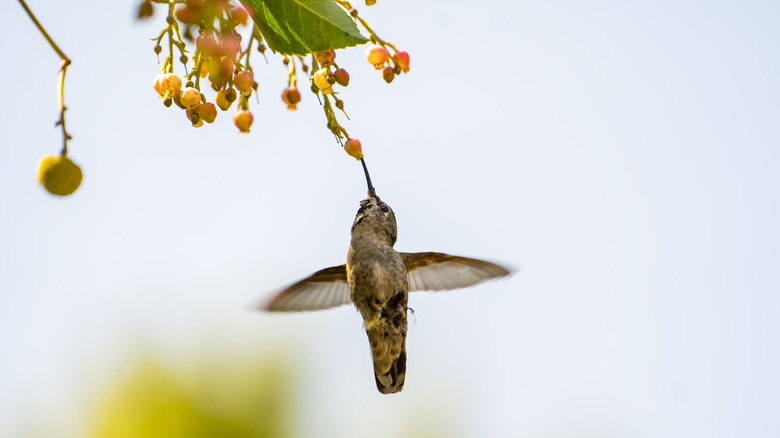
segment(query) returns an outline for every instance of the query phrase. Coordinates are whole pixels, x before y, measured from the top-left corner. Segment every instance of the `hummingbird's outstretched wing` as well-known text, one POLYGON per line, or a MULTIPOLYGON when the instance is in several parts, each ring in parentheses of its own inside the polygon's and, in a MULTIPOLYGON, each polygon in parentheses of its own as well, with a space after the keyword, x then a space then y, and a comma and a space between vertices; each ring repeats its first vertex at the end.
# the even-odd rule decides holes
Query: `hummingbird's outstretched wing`
POLYGON ((270 302, 261 306, 262 310, 273 311, 305 311, 325 309, 351 303, 349 287, 347 282, 346 269, 345 265, 340 265, 323 269, 277 293, 270 302))
POLYGON ((410 292, 415 291, 431 291, 446 290, 466 287, 474 285, 486 280, 502 277, 510 274, 509 270, 496 264, 481 260, 433 252, 424 252, 420 253, 400 253, 406 267, 410 292))

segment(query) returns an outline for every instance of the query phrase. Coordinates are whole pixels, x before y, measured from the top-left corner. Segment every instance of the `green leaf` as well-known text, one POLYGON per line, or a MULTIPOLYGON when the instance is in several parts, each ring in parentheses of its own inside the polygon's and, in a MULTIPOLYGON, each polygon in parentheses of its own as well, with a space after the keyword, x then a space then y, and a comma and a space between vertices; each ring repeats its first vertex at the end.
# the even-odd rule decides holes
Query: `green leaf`
POLYGON ((365 43, 369 40, 362 36, 349 14, 332 0, 249 0, 255 10, 255 22, 269 47, 274 51, 283 54, 304 55, 310 53, 354 46, 365 43))

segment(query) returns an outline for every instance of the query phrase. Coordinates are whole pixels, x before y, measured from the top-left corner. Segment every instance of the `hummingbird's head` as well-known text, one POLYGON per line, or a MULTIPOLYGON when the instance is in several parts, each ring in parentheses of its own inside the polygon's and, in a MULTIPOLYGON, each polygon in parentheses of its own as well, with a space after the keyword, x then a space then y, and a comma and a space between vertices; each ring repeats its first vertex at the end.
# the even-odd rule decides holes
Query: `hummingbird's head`
POLYGON ((363 201, 362 200, 351 230, 353 238, 358 234, 365 235, 372 235, 382 240, 386 240, 389 245, 393 246, 397 239, 397 224, 393 210, 385 203, 375 196, 371 196, 363 201))

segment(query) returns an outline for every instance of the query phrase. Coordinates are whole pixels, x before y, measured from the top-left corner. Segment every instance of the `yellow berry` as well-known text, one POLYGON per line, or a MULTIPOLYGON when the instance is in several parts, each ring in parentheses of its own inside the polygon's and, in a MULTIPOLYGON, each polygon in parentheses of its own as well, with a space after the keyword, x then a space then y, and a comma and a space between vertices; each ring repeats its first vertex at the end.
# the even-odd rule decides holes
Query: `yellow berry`
POLYGON ((332 85, 329 81, 330 73, 329 68, 323 68, 314 73, 314 84, 321 90, 323 94, 327 94, 332 93, 332 85))
POLYGON ((65 156, 47 156, 41 161, 38 171, 38 180, 45 188, 49 192, 55 195, 64 196, 70 195, 76 191, 82 182, 83 175, 81 170, 78 166, 65 156))
POLYGON ((216 106, 212 103, 203 103, 197 107, 196 111, 200 119, 201 120, 206 122, 210 124, 213 123, 217 115, 216 106))
POLYGON ((186 87, 181 93, 180 97, 182 105, 187 109, 194 109, 198 107, 201 102, 201 97, 200 93, 197 89, 190 87, 186 87))
POLYGON ((227 99, 225 90, 221 90, 217 92, 215 100, 216 103, 222 111, 225 111, 230 108, 232 102, 228 101, 227 99))

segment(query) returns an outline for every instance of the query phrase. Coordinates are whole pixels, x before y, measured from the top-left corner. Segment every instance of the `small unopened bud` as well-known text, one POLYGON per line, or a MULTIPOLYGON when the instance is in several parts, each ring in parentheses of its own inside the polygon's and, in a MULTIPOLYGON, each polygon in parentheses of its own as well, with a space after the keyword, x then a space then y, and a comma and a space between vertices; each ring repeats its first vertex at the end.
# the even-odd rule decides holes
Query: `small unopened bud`
POLYGON ((226 98, 228 102, 232 103, 233 102, 237 99, 237 94, 235 90, 231 88, 226 90, 225 95, 226 98))
POLYGON ((140 5, 138 11, 138 19, 142 19, 147 18, 152 16, 154 11, 153 6, 151 1, 145 0, 140 5))
POLYGON ((387 67, 383 70, 382 74, 383 78, 387 83, 391 83, 393 81, 395 74, 394 69, 391 67, 387 67))
POLYGON ((340 85, 346 87, 349 83, 350 77, 348 73, 345 69, 341 68, 340 67, 333 75, 335 79, 336 82, 340 85))

